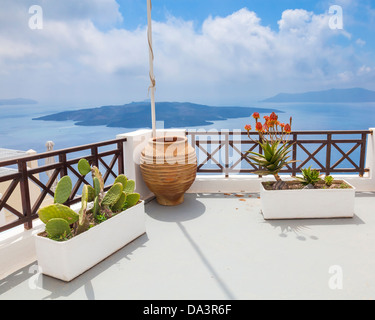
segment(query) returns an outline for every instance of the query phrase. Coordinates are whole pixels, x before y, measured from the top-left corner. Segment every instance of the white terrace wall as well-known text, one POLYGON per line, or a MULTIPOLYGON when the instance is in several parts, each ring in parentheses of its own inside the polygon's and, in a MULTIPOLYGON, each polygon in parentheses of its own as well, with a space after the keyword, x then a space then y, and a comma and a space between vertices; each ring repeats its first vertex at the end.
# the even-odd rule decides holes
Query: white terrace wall
MULTIPOLYGON (((259 192, 260 182, 262 181, 273 180, 273 177, 266 177, 260 178, 256 175, 251 174, 247 175, 231 175, 227 178, 223 175, 198 175, 194 183, 187 192, 190 193, 238 193, 240 192, 253 193, 259 192)), ((126 137, 128 141, 124 142, 125 152, 125 161, 124 165, 125 171, 129 178, 136 180, 136 191, 141 194, 142 199, 146 199, 153 195, 143 181, 139 165, 141 152, 152 136, 152 130, 140 130, 134 132, 118 135, 118 138, 126 137)), ((334 175, 338 179, 344 179, 356 187, 357 191, 375 191, 375 138, 373 134, 369 134, 368 139, 366 155, 366 168, 370 168, 370 172, 361 177, 354 175, 334 175)), ((176 135, 181 136, 185 136, 187 130, 157 130, 157 136, 171 136, 176 135)), ((289 176, 283 176, 284 180, 293 179, 289 176)))

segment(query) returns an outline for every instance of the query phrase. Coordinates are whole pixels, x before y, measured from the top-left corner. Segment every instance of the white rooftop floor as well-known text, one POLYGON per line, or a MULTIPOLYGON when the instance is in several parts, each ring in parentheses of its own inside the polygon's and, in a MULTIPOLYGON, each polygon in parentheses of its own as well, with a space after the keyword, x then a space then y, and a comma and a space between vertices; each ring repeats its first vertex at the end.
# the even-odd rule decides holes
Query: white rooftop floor
POLYGON ((260 201, 257 194, 247 195, 242 198, 236 196, 191 194, 187 195, 184 204, 177 207, 161 207, 154 200, 146 205, 147 219, 147 234, 122 249, 68 284, 37 273, 36 262, 0 281, 0 299, 163 299, 177 300, 216 299, 375 299, 375 193, 358 193, 356 199, 356 216, 352 219, 265 221, 260 212, 260 201), (340 276, 342 270, 342 289, 333 290, 336 285, 341 283, 333 281, 340 276))

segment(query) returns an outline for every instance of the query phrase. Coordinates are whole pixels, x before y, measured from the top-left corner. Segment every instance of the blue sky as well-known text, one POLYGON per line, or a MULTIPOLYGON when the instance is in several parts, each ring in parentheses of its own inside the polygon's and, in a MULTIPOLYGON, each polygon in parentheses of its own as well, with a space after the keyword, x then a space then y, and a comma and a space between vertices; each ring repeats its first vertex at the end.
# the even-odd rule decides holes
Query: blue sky
MULTIPOLYGON (((280 92, 300 92, 341 88, 362 87, 375 90, 375 3, 371 0, 315 0, 153 0, 153 33, 157 90, 156 95, 158 101, 187 101, 217 105, 245 105, 274 95, 280 92), (334 30, 329 26, 332 16, 328 10, 333 4, 342 7, 344 29, 334 30)), ((0 12, 0 98, 31 98, 41 102, 65 105, 99 106, 105 104, 119 104, 147 99, 149 82, 148 73, 148 52, 146 36, 146 0, 3 0, 0 12), (43 10, 43 23, 41 30, 31 30, 28 23, 32 16, 28 11, 31 5, 39 5, 43 10)))
MULTIPOLYGON (((157 0, 153 0, 153 19, 160 21, 164 21, 169 14, 185 20, 193 20, 198 26, 209 16, 226 16, 245 7, 258 13, 266 25, 277 26, 277 22, 280 18, 283 11, 287 9, 296 8, 303 8, 307 10, 321 10, 319 1, 301 0, 246 0, 157 0)), ((146 1, 134 0, 119 0, 120 10, 124 18, 123 26, 131 29, 143 24, 147 23, 146 16, 147 10, 146 1)))
MULTIPOLYGON (((327 12, 330 6, 336 4, 340 5, 344 11, 344 16, 345 28, 360 38, 366 39, 366 43, 374 46, 375 42, 374 32, 375 22, 375 3, 371 0, 347 1, 285 0, 158 0, 153 0, 153 19, 160 21, 165 21, 169 15, 186 20, 194 21, 195 25, 199 28, 204 20, 209 16, 226 16, 245 7, 254 12, 261 18, 264 25, 269 26, 276 30, 279 27, 277 23, 284 11, 288 9, 303 9, 308 11, 312 11, 318 14, 327 12)), ((119 9, 124 19, 121 26, 128 29, 134 29, 147 23, 146 17, 147 11, 146 1, 134 0, 118 0, 119 9)))

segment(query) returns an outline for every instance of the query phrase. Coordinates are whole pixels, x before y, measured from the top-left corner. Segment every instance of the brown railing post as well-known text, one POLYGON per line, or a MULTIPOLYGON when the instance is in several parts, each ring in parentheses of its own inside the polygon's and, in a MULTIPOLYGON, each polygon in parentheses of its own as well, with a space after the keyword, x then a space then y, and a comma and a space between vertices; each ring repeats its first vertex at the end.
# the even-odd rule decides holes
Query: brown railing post
POLYGON ((124 142, 120 141, 122 142, 118 142, 117 145, 119 152, 119 156, 117 162, 118 160, 118 174, 124 174, 124 142))
POLYGON ((98 154, 98 147, 92 147, 91 149, 91 153, 93 157, 92 164, 94 166, 99 167, 98 154))
POLYGON ((22 212, 24 216, 27 220, 24 224, 24 228, 28 230, 32 228, 33 226, 31 215, 32 211, 31 208, 31 204, 29 187, 28 180, 27 165, 26 161, 19 161, 18 164, 18 169, 19 173, 21 173, 20 185, 20 189, 22 205, 22 212))
MULTIPOLYGON (((293 147, 292 151, 293 153, 292 160, 297 160, 297 134, 295 133, 293 133, 293 147)), ((292 168, 293 172, 292 173, 292 177, 296 177, 297 171, 297 163, 295 162, 292 163, 292 168)))
POLYGON ((60 170, 60 178, 64 177, 64 176, 68 175, 66 161, 67 161, 66 154, 67 153, 63 153, 59 154, 59 161, 62 165, 61 169, 60 170))
POLYGON ((331 159, 331 155, 332 139, 332 135, 333 134, 329 133, 327 135, 327 142, 326 159, 326 171, 325 173, 327 176, 330 175, 331 159))
MULTIPOLYGON (((263 154, 263 150, 261 146, 259 144, 259 154, 263 154)), ((259 137, 259 141, 263 143, 263 141, 260 135, 259 137)), ((262 175, 258 175, 259 179, 260 178, 264 177, 262 175)), ((261 166, 259 166, 258 169, 261 170, 261 166)))
POLYGON ((224 169, 225 167, 225 178, 229 178, 229 171, 228 173, 229 165, 229 132, 225 132, 225 164, 224 169))
POLYGON ((361 146, 360 155, 360 166, 359 164, 360 169, 359 176, 362 177, 364 176, 365 162, 366 152, 367 138, 367 134, 363 133, 362 136, 361 146))

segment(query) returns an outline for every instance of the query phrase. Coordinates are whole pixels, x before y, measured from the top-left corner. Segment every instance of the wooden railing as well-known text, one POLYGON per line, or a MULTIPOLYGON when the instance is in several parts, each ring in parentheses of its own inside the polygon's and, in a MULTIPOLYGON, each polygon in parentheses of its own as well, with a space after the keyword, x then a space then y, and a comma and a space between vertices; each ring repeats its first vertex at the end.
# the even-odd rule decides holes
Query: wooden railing
MULTIPOLYGON (((108 189, 117 175, 124 172, 124 153, 123 144, 126 138, 124 138, 28 156, 0 162, 0 166, 14 169, 9 174, 0 176, 0 184, 8 184, 0 200, 0 210, 5 209, 16 217, 16 220, 0 227, 0 232, 24 224, 26 229, 32 228, 33 220, 38 217, 38 211, 49 196, 49 202, 54 196, 53 185, 57 178, 68 175, 73 179, 73 190, 67 203, 69 205, 80 201, 79 193, 83 184, 92 183, 90 175, 84 177, 79 174, 76 163, 82 158, 86 158, 91 164, 99 167, 108 189), (35 168, 28 168, 28 162, 36 160, 42 162, 51 158, 55 159, 49 164, 42 164, 35 168), (18 197, 21 209, 14 208, 11 204, 10 197, 18 197), (31 189, 38 189, 38 194, 32 200, 31 189)), ((367 136, 373 132, 366 130, 361 131, 304 131, 292 132, 289 143, 293 143, 291 155, 291 159, 299 161, 289 165, 280 173, 286 173, 294 176, 300 173, 302 168, 311 165, 325 174, 356 174, 361 177, 370 170, 365 167, 367 136)), ((198 162, 197 173, 206 174, 221 174, 227 177, 232 174, 247 174, 256 172, 259 168, 250 163, 247 157, 247 151, 261 152, 259 145, 247 137, 247 132, 233 131, 208 132, 194 131, 188 131, 187 135, 191 144, 196 147, 198 162)), ((256 132, 252 132, 251 136, 255 141, 258 137, 256 132)))
MULTIPOLYGON (((340 173, 357 174, 362 178, 364 173, 370 171, 365 166, 367 138, 368 134, 373 134, 370 130, 356 131, 352 130, 350 131, 300 131, 292 132, 290 136, 290 141, 293 145, 290 160, 297 160, 299 161, 285 167, 280 173, 287 173, 295 176, 301 173, 301 169, 310 165, 314 168, 327 175, 340 173)), ((247 132, 235 131, 212 131, 208 132, 194 131, 186 132, 192 145, 196 147, 198 162, 198 173, 207 174, 224 174, 227 178, 231 174, 238 174, 253 173, 260 169, 252 164, 247 157, 247 151, 251 151, 262 153, 262 150, 257 143, 247 137, 247 132)), ((259 139, 258 133, 252 131, 250 134, 253 140, 259 139)))
MULTIPOLYGON (((0 227, 0 232, 4 231, 23 224, 26 229, 31 229, 33 220, 38 217, 37 213, 44 200, 49 196, 53 198, 54 195, 53 186, 57 178, 68 175, 73 179, 73 189, 67 204, 69 205, 80 201, 80 196, 76 196, 83 184, 91 183, 87 181, 92 178, 88 176, 84 177, 78 172, 77 165, 78 161, 82 158, 87 159, 91 165, 97 166, 103 174, 103 178, 106 184, 112 179, 112 180, 119 174, 124 173, 123 160, 124 156, 123 143, 127 138, 123 138, 65 149, 27 156, 0 162, 0 167, 7 167, 11 169, 9 174, 0 177, 0 183, 4 183, 8 185, 0 200, 0 210, 5 209, 17 217, 15 221, 0 227), (43 161, 53 158, 50 164, 38 166, 37 168, 29 168, 26 163, 37 160, 43 161), (19 210, 7 202, 12 196, 19 200, 22 209, 19 210), (31 187, 35 188, 36 185, 39 192, 35 197, 35 199, 31 199, 31 187), (40 174, 49 172, 48 178, 42 179, 40 174)), ((111 186, 108 184, 106 190, 111 186)))

